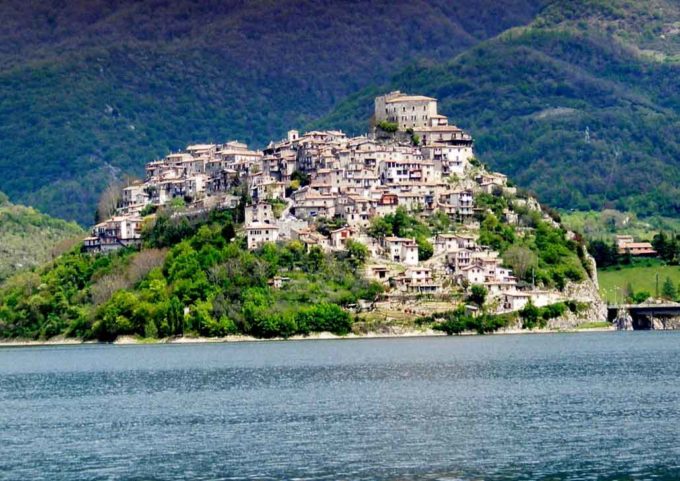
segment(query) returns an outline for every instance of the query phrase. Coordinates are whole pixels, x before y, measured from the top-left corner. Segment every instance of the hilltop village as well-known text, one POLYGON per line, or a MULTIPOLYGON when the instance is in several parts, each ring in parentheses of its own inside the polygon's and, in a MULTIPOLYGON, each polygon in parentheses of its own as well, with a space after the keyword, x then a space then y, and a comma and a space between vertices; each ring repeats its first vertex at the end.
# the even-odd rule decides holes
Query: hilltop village
MULTIPOLYGON (((264 244, 297 240, 308 248, 316 246, 325 251, 344 251, 360 244, 366 250, 365 277, 383 284, 387 299, 419 299, 425 296, 434 297, 454 291, 467 292, 474 286, 484 286, 487 304, 497 314, 522 309, 530 302, 537 307, 576 297, 560 288, 537 287, 537 282, 519 280, 495 249, 480 240, 480 223, 492 209, 489 199, 511 199, 496 213, 502 225, 521 235, 531 229, 521 224, 517 209, 534 214, 553 227, 560 227, 530 196, 521 196, 503 174, 490 172, 473 156, 473 138, 438 112, 437 99, 395 91, 376 98, 371 133, 352 138, 339 131, 288 132, 286 139, 269 143, 261 152, 239 142, 191 145, 184 150, 147 164, 145 179, 125 187, 116 215, 94 226, 91 236, 84 240, 84 249, 91 252, 109 251, 141 243, 143 226, 157 209, 169 206, 182 207, 173 215, 185 215, 217 209, 233 209, 246 199, 242 234, 249 250, 261 249, 264 244), (395 222, 423 223, 431 226, 427 236, 395 236, 395 222)), ((286 277, 272 278, 274 287, 285 287, 286 277)), ((524 271, 525 280, 532 277, 524 271)))

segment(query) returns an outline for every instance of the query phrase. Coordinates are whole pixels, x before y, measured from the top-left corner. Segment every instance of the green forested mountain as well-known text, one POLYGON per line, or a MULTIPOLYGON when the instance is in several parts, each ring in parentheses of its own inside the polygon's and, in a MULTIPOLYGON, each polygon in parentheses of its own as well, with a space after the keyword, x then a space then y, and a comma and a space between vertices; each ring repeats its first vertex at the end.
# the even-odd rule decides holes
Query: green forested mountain
POLYGON ((354 132, 365 131, 375 92, 396 88, 430 95, 440 98, 440 110, 475 136, 478 155, 490 166, 510 175, 517 183, 538 193, 540 200, 557 207, 584 209, 617 208, 621 210, 631 209, 642 215, 657 214, 680 215, 680 5, 676 2, 657 0, 645 2, 591 0, 552 2, 529 26, 516 28, 471 48, 446 63, 422 62, 397 74, 387 84, 367 89, 351 97, 315 126, 335 126, 354 132))
POLYGON ((286 128, 307 124, 347 95, 367 86, 386 82, 393 73, 418 59, 442 61, 509 28, 529 23, 547 0, 485 0, 477 2, 434 0, 360 2, 312 0, 249 1, 187 0, 112 1, 6 0, 0 3, 0 124, 0 187, 14 201, 32 205, 47 213, 89 224, 92 220, 96 198, 111 177, 141 173, 144 163, 194 141, 222 141, 234 138, 257 144, 283 135, 286 128))
POLYGON ((60 243, 72 246, 68 239, 81 239, 84 232, 77 224, 59 219, 52 218, 29 207, 11 204, 4 194, 0 192, 0 283, 16 271, 40 265, 46 262, 54 254, 58 253, 60 243))
POLYGON ((188 143, 236 138, 256 144, 281 136, 289 126, 333 126, 355 133, 364 131, 374 94, 393 87, 440 97, 442 111, 476 136, 478 155, 493 167, 509 174, 521 185, 536 191, 543 201, 562 208, 635 210, 639 214, 678 215, 679 108, 680 6, 669 0, 634 2, 627 0, 540 0, 466 1, 328 2, 317 0, 266 2, 178 0, 68 2, 8 0, 0 3, 3 26, 0 35, 0 186, 15 202, 32 205, 47 213, 87 224, 92 220, 96 198, 111 178, 140 173, 144 163, 188 143), (317 117, 335 109, 319 123, 317 117))

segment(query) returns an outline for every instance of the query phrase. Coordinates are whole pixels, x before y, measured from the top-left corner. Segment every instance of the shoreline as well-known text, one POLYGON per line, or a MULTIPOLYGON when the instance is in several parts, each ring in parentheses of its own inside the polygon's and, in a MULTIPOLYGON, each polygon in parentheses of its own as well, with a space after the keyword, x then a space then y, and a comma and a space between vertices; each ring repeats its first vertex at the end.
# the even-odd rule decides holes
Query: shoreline
MULTIPOLYGON (((307 336, 298 335, 287 338, 259 338, 243 335, 235 335, 223 337, 185 337, 154 339, 137 338, 133 336, 121 336, 113 342, 106 342, 59 337, 47 340, 5 339, 0 339, 0 348, 15 347, 40 347, 63 346, 102 345, 112 345, 127 346, 131 345, 188 344, 222 344, 247 342, 296 341, 345 340, 382 339, 433 337, 458 337, 450 336, 443 332, 429 329, 427 330, 406 330, 402 332, 383 333, 379 332, 371 332, 364 334, 351 333, 345 336, 333 334, 328 332, 314 333, 307 336)), ((617 330, 613 327, 608 327, 557 329, 542 329, 532 330, 512 329, 485 334, 483 336, 506 335, 517 335, 602 332, 613 332, 617 330)), ((464 332, 457 336, 465 337, 481 335, 474 332, 464 332)))

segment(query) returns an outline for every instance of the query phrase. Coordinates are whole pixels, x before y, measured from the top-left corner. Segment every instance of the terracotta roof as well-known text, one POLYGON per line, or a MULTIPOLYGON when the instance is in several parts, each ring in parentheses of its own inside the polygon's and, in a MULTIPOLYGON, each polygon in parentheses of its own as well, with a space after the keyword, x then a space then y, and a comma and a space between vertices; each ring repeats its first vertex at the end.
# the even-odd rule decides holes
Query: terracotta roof
POLYGON ((653 250, 653 247, 651 243, 647 242, 626 242, 628 243, 624 243, 621 247, 625 249, 630 248, 644 249, 648 249, 653 250))

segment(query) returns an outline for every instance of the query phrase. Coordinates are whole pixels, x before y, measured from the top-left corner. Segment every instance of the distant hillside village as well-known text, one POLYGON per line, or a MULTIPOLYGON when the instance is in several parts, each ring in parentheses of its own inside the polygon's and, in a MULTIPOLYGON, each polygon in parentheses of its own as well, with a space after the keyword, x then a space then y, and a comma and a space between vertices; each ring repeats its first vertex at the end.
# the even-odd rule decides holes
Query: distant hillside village
MULTIPOLYGON (((383 283, 391 294, 403 296, 441 293, 453 286, 484 285, 498 312, 519 310, 530 301, 539 307, 560 300, 559 291, 541 290, 527 283, 522 284, 504 264, 497 251, 480 244, 476 200, 477 195, 498 193, 515 194, 505 175, 488 172, 473 156, 473 138, 438 112, 437 99, 395 91, 376 98, 371 133, 351 138, 339 131, 288 132, 287 138, 270 144, 262 151, 250 150, 247 145, 236 141, 219 144, 190 145, 184 151, 147 164, 145 180, 124 187, 121 205, 115 216, 94 226, 91 237, 85 238, 84 249, 99 252, 140 244, 145 218, 159 207, 175 203, 186 206, 177 215, 223 208, 236 208, 242 198, 246 198, 244 233, 249 249, 259 249, 264 243, 297 240, 307 246, 317 246, 328 251, 341 251, 352 243, 364 244, 369 254, 365 269, 367 278, 383 283), (443 229, 428 238, 433 251, 424 256, 416 238, 375 234, 374 220, 400 211, 423 219, 444 215, 455 228, 443 229)), ((518 225, 517 213, 506 207, 501 220, 507 225, 518 225)), ((539 213, 540 208, 533 198, 516 200, 539 213)), ((272 280, 278 286, 285 285, 285 277, 272 280)), ((556 225, 547 215, 542 213, 544 220, 556 225)))

